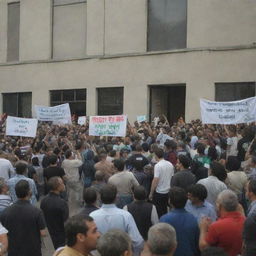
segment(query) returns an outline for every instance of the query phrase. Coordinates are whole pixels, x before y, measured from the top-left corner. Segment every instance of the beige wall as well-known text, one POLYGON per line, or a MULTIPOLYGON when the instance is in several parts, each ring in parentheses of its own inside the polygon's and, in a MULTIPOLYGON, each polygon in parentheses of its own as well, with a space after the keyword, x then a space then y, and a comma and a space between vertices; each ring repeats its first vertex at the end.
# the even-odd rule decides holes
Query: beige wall
POLYGON ((200 117, 199 106, 199 97, 214 100, 214 82, 239 82, 256 81, 256 75, 255 71, 256 61, 256 48, 251 50, 219 51, 207 52, 209 51, 199 51, 184 53, 172 53, 160 55, 153 55, 115 58, 97 59, 50 63, 27 64, 11 66, 0 66, 0 76, 1 92, 12 92, 33 91, 32 104, 49 105, 49 90, 58 89, 81 88, 87 88, 87 115, 96 115, 96 88, 101 87, 124 86, 124 113, 128 115, 131 120, 134 120, 137 114, 141 114, 148 113, 149 108, 148 85, 173 84, 185 83, 187 92, 186 95, 186 120, 189 120, 200 117))

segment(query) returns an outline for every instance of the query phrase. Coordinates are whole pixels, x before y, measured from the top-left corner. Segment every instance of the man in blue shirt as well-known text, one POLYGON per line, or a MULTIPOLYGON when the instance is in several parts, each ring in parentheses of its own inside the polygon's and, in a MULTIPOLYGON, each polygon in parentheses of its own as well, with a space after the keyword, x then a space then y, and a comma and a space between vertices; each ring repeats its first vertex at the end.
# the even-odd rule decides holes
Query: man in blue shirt
POLYGON ((195 256, 200 255, 198 246, 199 238, 199 229, 197 221, 195 217, 184 209, 187 201, 187 195, 184 189, 177 187, 173 187, 170 191, 170 203, 173 208, 170 212, 160 218, 160 222, 164 222, 169 224, 173 226, 176 232, 177 238, 177 248, 173 256, 195 256))
POLYGON ((195 217, 199 223, 202 217, 209 217, 214 222, 217 218, 216 212, 214 206, 205 200, 207 197, 207 191, 205 187, 201 184, 194 184, 196 185, 191 185, 188 189, 188 199, 189 199, 186 204, 185 209, 195 217))

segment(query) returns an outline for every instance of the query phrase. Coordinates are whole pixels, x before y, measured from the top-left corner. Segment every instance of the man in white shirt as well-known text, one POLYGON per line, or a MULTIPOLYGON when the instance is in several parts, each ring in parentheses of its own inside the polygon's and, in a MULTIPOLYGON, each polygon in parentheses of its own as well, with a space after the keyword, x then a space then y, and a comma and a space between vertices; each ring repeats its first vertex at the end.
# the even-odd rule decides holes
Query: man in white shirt
POLYGON ((14 176, 15 172, 13 167, 10 161, 4 158, 3 157, 1 153, 0 154, 0 177, 4 178, 6 182, 8 180, 13 176, 14 176))
POLYGON ((163 215, 167 213, 168 197, 168 195, 170 188, 171 179, 174 174, 174 168, 172 164, 168 161, 164 160, 164 153, 163 149, 159 148, 155 151, 156 158, 158 162, 155 166, 154 169, 154 178, 152 182, 151 187, 149 198, 149 199, 153 201, 153 203, 156 207, 159 218, 163 215))

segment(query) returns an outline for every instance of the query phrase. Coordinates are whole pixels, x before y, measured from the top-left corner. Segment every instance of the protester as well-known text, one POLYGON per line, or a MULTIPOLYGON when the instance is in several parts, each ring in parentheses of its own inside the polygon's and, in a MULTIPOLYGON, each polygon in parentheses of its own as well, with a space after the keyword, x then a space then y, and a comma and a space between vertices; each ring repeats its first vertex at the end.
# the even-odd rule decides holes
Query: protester
POLYGON ((92 212, 99 209, 97 206, 97 192, 93 187, 89 187, 89 188, 84 189, 83 196, 84 202, 85 204, 82 210, 79 214, 82 215, 88 215, 92 212))
POLYGON ((5 208, 6 208, 12 204, 12 200, 8 192, 9 192, 9 189, 4 179, 5 178, 0 177, 0 217, 1 215, 1 214, 5 208))

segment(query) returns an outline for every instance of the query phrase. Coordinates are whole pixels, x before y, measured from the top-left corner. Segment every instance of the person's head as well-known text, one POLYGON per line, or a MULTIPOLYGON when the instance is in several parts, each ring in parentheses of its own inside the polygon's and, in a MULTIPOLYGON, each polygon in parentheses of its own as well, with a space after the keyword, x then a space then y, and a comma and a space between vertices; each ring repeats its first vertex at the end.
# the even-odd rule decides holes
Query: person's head
POLYGON ((231 137, 235 137, 237 133, 236 126, 234 125, 232 125, 228 127, 229 136, 231 137))
POLYGON ((149 147, 148 143, 143 143, 141 146, 144 152, 148 152, 149 151, 149 147))
POLYGON ((49 164, 52 165, 56 165, 58 157, 56 156, 58 155, 53 154, 49 156, 49 164))
POLYGON ((71 150, 69 149, 67 150, 66 150, 65 154, 65 158, 68 159, 72 159, 72 157, 73 155, 71 150))
POLYGON ((95 180, 98 182, 103 182, 105 177, 105 175, 103 171, 99 170, 97 172, 96 170, 95 176, 95 180))
POLYGON ((239 204, 237 195, 232 191, 228 189, 226 190, 225 190, 220 193, 219 194, 216 201, 216 207, 219 215, 221 216, 221 213, 224 212, 232 212, 237 210, 239 204))
POLYGON ((39 162, 39 158, 37 157, 33 157, 31 160, 32 165, 35 166, 40 166, 39 162))
POLYGON ((209 247, 205 248, 205 249, 201 251, 201 256, 228 256, 224 250, 223 248, 219 247, 209 247))
POLYGON ((228 156, 226 164, 226 169, 229 171, 239 171, 241 166, 241 163, 236 156, 228 156))
POLYGON ((29 199, 32 193, 31 192, 30 187, 28 181, 24 180, 20 180, 20 182, 19 180, 15 186, 15 189, 16 195, 18 199, 29 199))
POLYGON ((92 250, 96 249, 96 246, 98 239, 100 236, 95 223, 93 219, 89 216, 80 215, 76 215, 70 218, 69 218, 65 224, 65 232, 67 245, 70 247, 80 248, 83 252, 88 254, 92 250))
POLYGON ((116 150, 112 150, 109 152, 109 156, 114 158, 115 156, 116 158, 116 150))
POLYGON ((102 161, 106 160, 107 156, 107 153, 103 151, 103 153, 102 151, 99 155, 99 160, 102 161))
POLYGON ((84 201, 87 205, 91 205, 95 203, 97 199, 97 193, 95 189, 91 187, 84 189, 83 196, 84 201))
POLYGON ((129 236, 126 232, 116 229, 114 229, 107 232, 100 237, 97 243, 97 249, 99 252, 101 256, 132 256, 132 242, 129 236))
POLYGON ((164 157, 164 153, 163 149, 159 148, 158 147, 155 151, 155 154, 158 159, 162 159, 164 157))
POLYGON ((22 160, 18 161, 17 162, 15 166, 16 173, 21 175, 26 173, 27 171, 27 167, 28 167, 26 162, 24 161, 20 161, 22 160))
POLYGON ((115 201, 117 193, 117 189, 114 185, 108 184, 107 184, 103 186, 100 191, 101 200, 103 204, 113 204, 115 201))
POLYGON ((6 194, 8 191, 8 187, 6 183, 4 178, 0 177, 0 194, 6 194))
POLYGON ((120 172, 123 171, 125 166, 125 162, 123 160, 119 159, 116 159, 114 160, 113 161, 114 166, 117 170, 118 171, 120 172))
POLYGON ((210 165, 210 171, 211 175, 217 177, 219 180, 224 182, 226 180, 227 176, 226 170, 225 169, 223 165, 215 161, 213 161, 210 165))
POLYGON ((169 256, 173 255, 177 246, 177 242, 175 229, 170 225, 166 223, 159 223, 154 225, 149 229, 148 234, 147 247, 148 245, 149 250, 152 255, 163 256, 169 256))
POLYGON ((136 145, 136 151, 140 153, 144 150, 143 149, 141 145, 136 145))
POLYGON ((54 176, 49 179, 47 183, 48 187, 51 192, 60 193, 64 191, 65 191, 65 185, 62 179, 63 178, 57 177, 59 176, 54 176))
POLYGON ((187 195, 185 190, 179 187, 172 187, 170 190, 169 195, 169 199, 170 203, 173 207, 177 209, 181 209, 185 207, 187 200, 187 195))
POLYGON ((198 154, 203 155, 204 155, 205 149, 205 145, 201 143, 198 143, 196 147, 197 149, 198 154))
POLYGON ((136 200, 146 200, 147 196, 147 194, 145 188, 142 186, 136 186, 134 189, 133 193, 135 201, 136 200))
POLYGON ((208 157, 212 160, 210 161, 214 161, 218 159, 218 156, 217 151, 215 147, 216 146, 211 146, 210 148, 209 146, 208 153, 208 157))
POLYGON ((177 164, 180 170, 187 169, 190 167, 191 160, 190 162, 190 160, 187 156, 183 155, 179 155, 178 157, 178 161, 177 164))
POLYGON ((252 179, 248 181, 246 187, 246 197, 251 201, 252 201, 256 200, 256 180, 254 179, 252 179))
POLYGON ((175 151, 177 148, 177 143, 173 140, 171 140, 167 139, 164 144, 164 145, 168 151, 169 150, 175 151))
POLYGON ((204 201, 207 197, 207 191, 205 187, 201 184, 193 184, 195 185, 191 185, 188 189, 188 199, 190 199, 192 203, 192 204, 196 204, 200 202, 204 202, 204 201))

